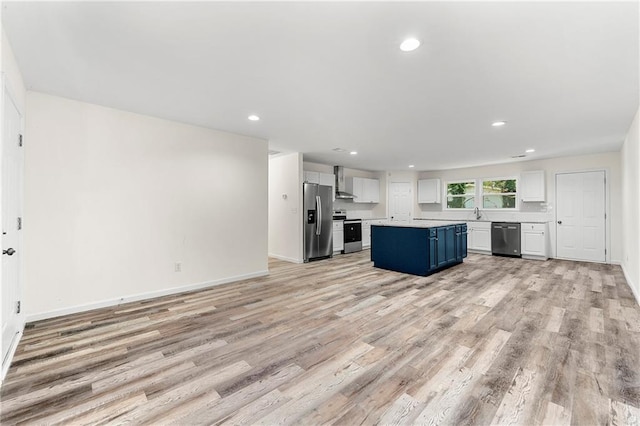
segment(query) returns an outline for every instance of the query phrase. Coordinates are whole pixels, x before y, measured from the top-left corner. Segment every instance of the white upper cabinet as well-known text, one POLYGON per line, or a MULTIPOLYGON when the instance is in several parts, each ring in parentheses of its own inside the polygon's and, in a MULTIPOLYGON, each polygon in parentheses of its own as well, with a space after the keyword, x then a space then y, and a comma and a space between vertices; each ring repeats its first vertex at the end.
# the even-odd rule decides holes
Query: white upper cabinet
POLYGON ((304 171, 303 173, 304 177, 304 181, 310 183, 314 183, 322 185, 331 186, 332 188, 333 199, 335 202, 335 175, 333 174, 324 173, 312 171, 304 171))
POLYGON ((320 173, 318 172, 308 171, 304 171, 304 181, 310 183, 314 183, 319 184, 319 177, 320 173))
POLYGON ((532 171, 522 172, 519 185, 521 200, 524 202, 542 202, 546 201, 545 192, 545 179, 544 170, 532 171))
POLYGON ((363 178, 357 177, 347 178, 347 190, 357 197, 352 201, 355 203, 378 203, 380 199, 380 188, 378 179, 363 178))
POLYGON ((318 183, 322 185, 333 186, 331 187, 335 186, 335 175, 331 174, 321 173, 319 173, 319 181, 318 183))
POLYGON ((379 179, 365 179, 364 186, 364 190, 365 196, 368 202, 375 203, 379 203, 380 198, 379 191, 379 179))
POLYGON ((319 183, 320 185, 324 185, 331 186, 332 190, 331 189, 332 194, 332 198, 335 202, 335 174, 319 173, 319 183))
POLYGON ((440 179, 422 179, 418 181, 418 203, 441 203, 441 184, 440 179))

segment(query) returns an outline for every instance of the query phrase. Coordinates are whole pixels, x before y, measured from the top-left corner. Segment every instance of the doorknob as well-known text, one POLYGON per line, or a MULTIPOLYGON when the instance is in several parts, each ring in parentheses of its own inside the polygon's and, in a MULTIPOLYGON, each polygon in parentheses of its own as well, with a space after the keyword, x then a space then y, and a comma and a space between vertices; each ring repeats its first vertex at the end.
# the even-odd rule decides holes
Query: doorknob
POLYGON ((3 250, 3 255, 5 254, 10 256, 14 254, 15 252, 16 251, 12 248, 10 248, 6 250, 3 250))
POLYGON ((562 224, 562 221, 561 220, 556 222, 559 224, 562 224))

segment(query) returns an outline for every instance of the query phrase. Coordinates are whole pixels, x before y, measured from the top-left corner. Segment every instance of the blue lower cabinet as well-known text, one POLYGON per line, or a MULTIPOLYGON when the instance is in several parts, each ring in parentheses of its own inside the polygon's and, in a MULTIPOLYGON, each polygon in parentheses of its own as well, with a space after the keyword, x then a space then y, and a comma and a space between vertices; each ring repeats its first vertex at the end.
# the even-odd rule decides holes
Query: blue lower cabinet
POLYGON ((417 228, 371 225, 371 259, 376 267, 412 274, 425 276, 440 270, 460 263, 466 255, 466 225, 454 225, 432 228, 417 228), (464 234, 461 230, 460 226, 464 226, 464 234))
POLYGON ((429 262, 428 269, 429 271, 437 269, 438 267, 437 247, 438 241, 437 234, 437 230, 429 227, 429 262))
POLYGON ((446 226, 445 229, 445 240, 446 242, 445 246, 446 256, 446 264, 456 263, 456 226, 446 226))
POLYGON ((466 256, 467 258, 467 225, 465 224, 463 225, 456 225, 455 237, 456 255, 456 261, 461 263, 466 256))
POLYGON ((440 227, 436 228, 437 236, 437 243, 436 254, 437 262, 436 267, 439 268, 447 264, 448 263, 447 256, 447 242, 446 227, 440 227))
POLYGON ((448 226, 444 227, 440 227, 436 228, 438 245, 437 243, 437 267, 440 268, 456 261, 456 230, 455 226, 448 226))
POLYGON ((391 227, 387 226, 378 226, 372 225, 371 230, 371 259, 376 267, 398 271, 416 275, 427 275, 429 269, 427 261, 429 254, 428 228, 391 227))

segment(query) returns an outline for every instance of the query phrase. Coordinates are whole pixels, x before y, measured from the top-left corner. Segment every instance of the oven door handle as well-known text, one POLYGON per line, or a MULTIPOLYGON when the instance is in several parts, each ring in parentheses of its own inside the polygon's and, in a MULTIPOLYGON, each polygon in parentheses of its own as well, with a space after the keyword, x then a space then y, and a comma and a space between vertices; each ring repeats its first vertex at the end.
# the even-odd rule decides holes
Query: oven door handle
POLYGON ((322 207, 321 198, 320 196, 316 196, 316 209, 317 213, 316 228, 316 235, 321 235, 322 223, 322 207))

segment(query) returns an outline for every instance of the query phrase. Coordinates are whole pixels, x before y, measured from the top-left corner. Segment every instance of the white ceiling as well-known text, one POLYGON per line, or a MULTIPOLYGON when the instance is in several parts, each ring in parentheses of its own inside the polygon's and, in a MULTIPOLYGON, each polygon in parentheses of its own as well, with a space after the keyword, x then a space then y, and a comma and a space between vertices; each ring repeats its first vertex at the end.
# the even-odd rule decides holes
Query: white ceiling
POLYGON ((306 160, 370 170, 402 170, 415 163, 415 170, 431 170, 506 162, 530 148, 537 150, 526 159, 616 150, 620 147, 639 104, 639 64, 638 2, 600 2, 275 2, 99 2, 3 2, 3 24, 29 89, 121 109, 267 139, 272 150, 304 152, 306 160), (398 45, 408 35, 422 40, 422 46, 411 54, 400 51, 398 45), (359 152, 357 156, 331 151, 337 147, 359 152), (495 119, 509 122, 502 128, 490 127, 495 119), (249 113, 262 117, 257 123, 246 120, 249 113))

